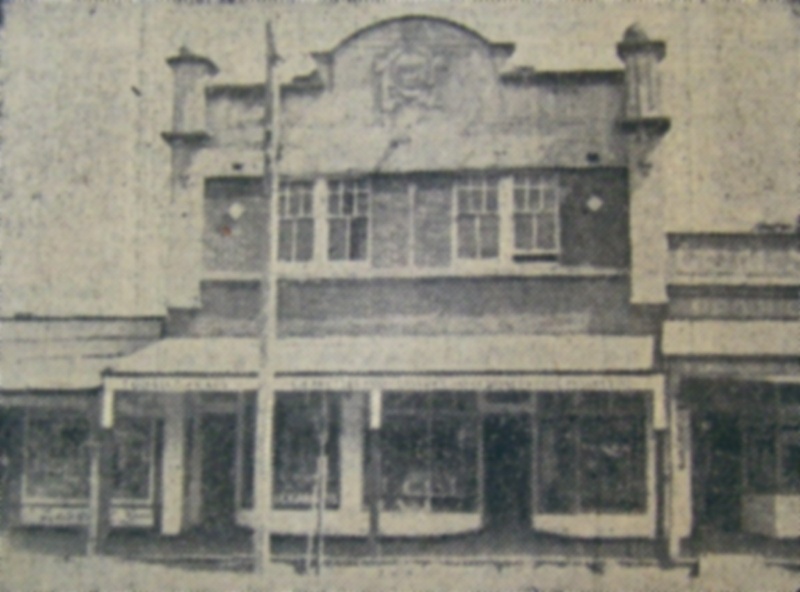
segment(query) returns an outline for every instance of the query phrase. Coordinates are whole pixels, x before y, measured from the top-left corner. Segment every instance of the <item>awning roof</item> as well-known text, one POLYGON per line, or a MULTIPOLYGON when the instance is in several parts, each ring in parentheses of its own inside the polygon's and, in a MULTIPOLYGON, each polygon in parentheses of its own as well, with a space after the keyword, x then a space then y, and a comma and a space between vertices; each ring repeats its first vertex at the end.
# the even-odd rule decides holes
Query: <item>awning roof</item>
POLYGON ((102 384, 102 373, 104 369, 111 365, 112 359, 48 358, 14 359, 6 358, 0 366, 0 389, 7 391, 42 390, 89 390, 99 388, 102 384))
POLYGON ((664 324, 663 341, 663 352, 669 356, 729 356, 733 357, 796 356, 800 355, 800 322, 772 321, 669 321, 664 324))
POLYGON ((111 374, 172 375, 238 375, 257 374, 259 366, 259 348, 257 339, 231 338, 174 338, 159 341, 116 362, 111 369, 111 374))
MULTIPOLYGON (((589 336, 522 336, 407 337, 391 338, 361 337, 297 338, 281 339, 275 353, 276 372, 286 374, 391 372, 402 373, 449 372, 539 372, 644 371, 653 368, 653 342, 651 337, 589 336)), ((114 364, 110 373, 117 375, 256 375, 259 368, 259 345, 256 339, 212 338, 170 339, 158 342, 114 364)))

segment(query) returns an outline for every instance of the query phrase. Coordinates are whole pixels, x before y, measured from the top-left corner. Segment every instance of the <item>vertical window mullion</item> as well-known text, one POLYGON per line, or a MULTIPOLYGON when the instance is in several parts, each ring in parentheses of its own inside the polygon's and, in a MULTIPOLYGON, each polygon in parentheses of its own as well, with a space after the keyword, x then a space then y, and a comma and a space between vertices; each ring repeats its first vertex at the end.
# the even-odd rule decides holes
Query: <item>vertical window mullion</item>
POLYGON ((581 494, 582 488, 582 458, 581 441, 581 417, 578 415, 572 415, 573 419, 571 429, 571 434, 575 456, 574 471, 575 469, 575 489, 573 502, 574 506, 574 513, 578 513, 582 512, 583 502, 581 494))

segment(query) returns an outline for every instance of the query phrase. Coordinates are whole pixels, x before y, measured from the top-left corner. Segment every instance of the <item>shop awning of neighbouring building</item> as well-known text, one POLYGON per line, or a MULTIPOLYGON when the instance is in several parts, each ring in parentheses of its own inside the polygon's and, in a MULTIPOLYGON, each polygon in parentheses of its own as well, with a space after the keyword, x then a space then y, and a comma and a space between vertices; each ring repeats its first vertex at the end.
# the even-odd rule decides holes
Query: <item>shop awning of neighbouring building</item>
POLYGON ((665 355, 672 356, 777 356, 800 356, 800 322, 774 321, 729 321, 705 320, 703 321, 670 321, 665 323, 663 335, 663 350, 665 355))

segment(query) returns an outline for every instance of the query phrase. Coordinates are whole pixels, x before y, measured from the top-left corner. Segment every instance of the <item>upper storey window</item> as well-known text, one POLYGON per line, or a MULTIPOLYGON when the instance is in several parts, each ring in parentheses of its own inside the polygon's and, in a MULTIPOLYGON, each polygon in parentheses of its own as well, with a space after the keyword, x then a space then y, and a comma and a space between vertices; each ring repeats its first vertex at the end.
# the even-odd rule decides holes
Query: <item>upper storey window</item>
POLYGON ((498 202, 498 185, 497 180, 483 176, 471 176, 457 181, 455 185, 457 237, 457 258, 470 259, 495 258, 499 256, 500 220, 498 202))
POLYGON ((513 189, 514 258, 533 258, 554 256, 558 254, 560 245, 559 210, 559 192, 557 178, 526 175, 515 177, 513 189))
POLYGON ((314 248, 313 184, 309 182, 287 182, 281 183, 279 197, 279 216, 280 220, 278 258, 282 261, 309 261, 313 258, 314 248))
POLYGON ((328 199, 328 259, 333 260, 346 260, 357 261, 366 260, 368 255, 370 189, 369 180, 358 179, 333 181, 330 185, 328 199))

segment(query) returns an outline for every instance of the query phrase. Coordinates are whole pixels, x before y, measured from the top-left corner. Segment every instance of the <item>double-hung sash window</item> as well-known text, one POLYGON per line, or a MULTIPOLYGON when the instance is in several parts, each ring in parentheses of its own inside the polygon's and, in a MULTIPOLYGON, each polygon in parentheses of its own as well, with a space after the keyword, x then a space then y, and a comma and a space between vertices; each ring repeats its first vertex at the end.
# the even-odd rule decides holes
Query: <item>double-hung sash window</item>
POLYGON ((367 260, 368 254, 370 191, 369 181, 364 179, 334 181, 330 183, 328 199, 328 220, 329 224, 328 241, 328 258, 333 261, 358 261, 367 260))
POLYGON ((514 256, 520 258, 557 256, 560 246, 559 203, 559 191, 557 179, 553 176, 542 176, 529 175, 525 176, 515 176, 513 192, 514 222, 514 256))
POLYGON ((499 252, 500 220, 498 202, 498 184, 496 179, 484 176, 471 176, 457 181, 455 186, 457 237, 457 256, 461 259, 475 259, 498 258, 499 252))
POLYGON ((314 248, 313 182, 281 182, 279 196, 279 216, 280 220, 278 257, 279 261, 309 261, 313 258, 314 248))

